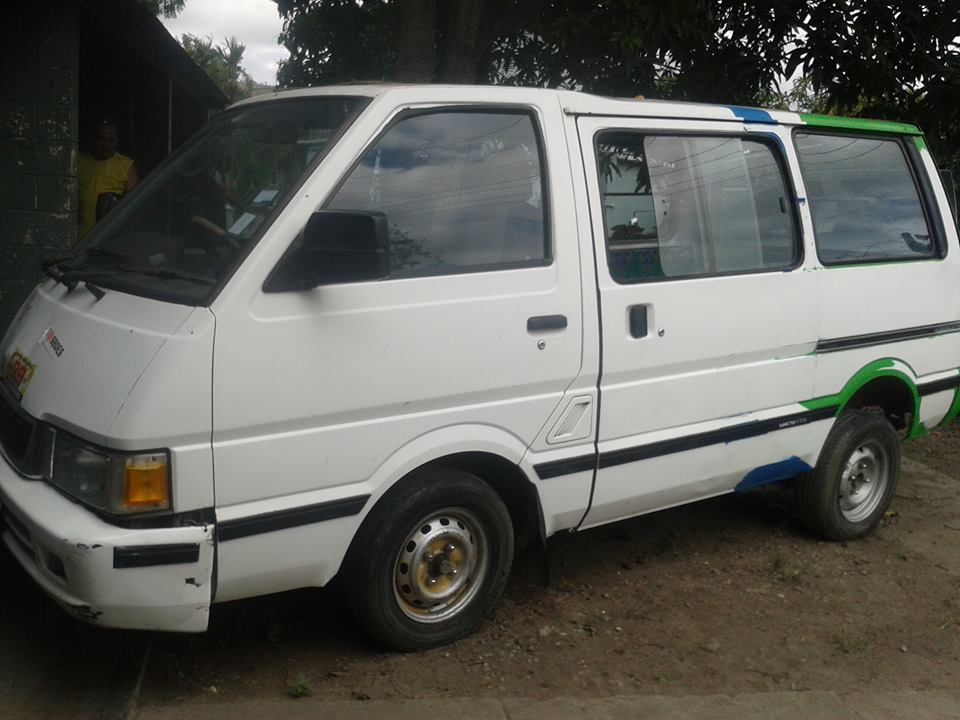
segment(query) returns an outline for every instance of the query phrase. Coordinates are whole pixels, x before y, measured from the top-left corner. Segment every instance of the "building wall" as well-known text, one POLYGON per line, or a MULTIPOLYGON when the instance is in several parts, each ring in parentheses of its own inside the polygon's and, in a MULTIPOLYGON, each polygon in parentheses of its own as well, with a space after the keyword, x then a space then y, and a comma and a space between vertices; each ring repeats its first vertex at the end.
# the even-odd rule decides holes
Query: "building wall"
POLYGON ((42 258, 65 253, 77 238, 76 162, 78 126, 78 3, 58 0, 33 0, 6 7, 0 29, 0 200, 0 334, 4 331, 40 276, 39 263, 42 258))

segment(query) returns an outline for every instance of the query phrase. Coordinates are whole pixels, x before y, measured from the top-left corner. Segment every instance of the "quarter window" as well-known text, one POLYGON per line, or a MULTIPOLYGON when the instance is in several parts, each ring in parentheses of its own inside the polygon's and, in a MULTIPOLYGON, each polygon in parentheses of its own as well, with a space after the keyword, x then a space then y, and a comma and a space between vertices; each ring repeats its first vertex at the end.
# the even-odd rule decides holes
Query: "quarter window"
POLYGON ((833 264, 927 258, 937 254, 937 248, 926 221, 918 191, 900 142, 893 138, 873 138, 815 133, 796 133, 795 140, 815 230, 818 255, 824 264, 833 264))
POLYGON ((363 157, 326 207, 333 209, 384 212, 390 236, 391 278, 487 270, 546 264, 549 260, 541 149, 532 116, 525 112, 485 112, 447 111, 408 117, 394 124, 363 157))
POLYGON ((791 267, 799 261, 798 239, 792 204, 782 169, 770 146, 763 142, 737 137, 708 137, 649 135, 633 132, 603 132, 597 140, 598 170, 604 210, 608 264, 612 278, 622 284, 669 278, 765 271, 791 267))

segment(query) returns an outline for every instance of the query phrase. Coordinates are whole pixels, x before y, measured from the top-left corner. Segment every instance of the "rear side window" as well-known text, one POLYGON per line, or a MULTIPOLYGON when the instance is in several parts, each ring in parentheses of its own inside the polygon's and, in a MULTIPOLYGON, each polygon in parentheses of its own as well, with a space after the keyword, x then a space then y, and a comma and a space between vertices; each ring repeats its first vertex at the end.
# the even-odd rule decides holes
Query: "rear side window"
POLYGON ((597 139, 598 170, 603 204, 609 272, 615 281, 626 284, 661 279, 767 271, 789 268, 799 263, 800 253, 793 206, 784 173, 772 147, 761 141, 736 137, 669 136, 617 131, 601 133, 597 139))
POLYGON ((901 142, 894 137, 863 137, 797 132, 795 141, 814 225, 818 255, 825 265, 929 258, 937 255, 938 251, 926 220, 917 186, 901 142))
POLYGON ((393 124, 365 154, 327 205, 329 209, 383 212, 386 216, 390 238, 391 278, 503 269, 549 263, 549 255, 541 148, 533 117, 528 112, 505 110, 501 112, 444 111, 410 116, 393 124))

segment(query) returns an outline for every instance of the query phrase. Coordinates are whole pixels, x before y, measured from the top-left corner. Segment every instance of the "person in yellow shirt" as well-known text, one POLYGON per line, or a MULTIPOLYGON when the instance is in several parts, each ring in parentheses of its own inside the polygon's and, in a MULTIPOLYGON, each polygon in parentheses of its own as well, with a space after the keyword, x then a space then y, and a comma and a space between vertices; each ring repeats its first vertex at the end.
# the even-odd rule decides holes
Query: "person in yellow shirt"
POLYGON ((119 140, 117 127, 113 121, 105 119, 98 124, 92 154, 81 153, 78 158, 79 226, 79 235, 81 239, 91 230, 97 221, 97 202, 101 194, 106 193, 124 194, 130 191, 138 184, 139 180, 133 160, 117 151, 119 140))

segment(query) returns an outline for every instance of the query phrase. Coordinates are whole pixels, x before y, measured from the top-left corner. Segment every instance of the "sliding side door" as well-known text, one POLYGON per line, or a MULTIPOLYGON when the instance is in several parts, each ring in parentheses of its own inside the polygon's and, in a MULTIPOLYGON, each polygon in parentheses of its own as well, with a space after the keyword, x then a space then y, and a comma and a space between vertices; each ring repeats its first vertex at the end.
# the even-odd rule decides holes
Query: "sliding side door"
POLYGON ((807 411, 800 403, 812 396, 817 337, 817 279, 804 265, 803 233, 783 144, 790 137, 777 125, 745 125, 738 122, 705 122, 585 117, 578 120, 594 234, 602 327, 602 376, 600 382, 599 467, 587 526, 790 476, 812 463, 831 422, 821 413, 807 411))

